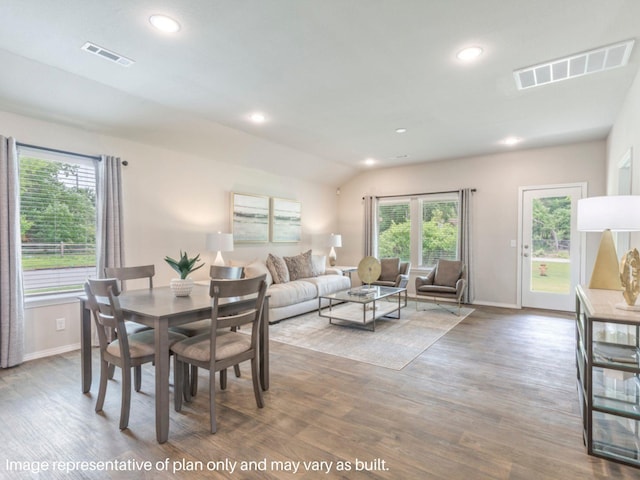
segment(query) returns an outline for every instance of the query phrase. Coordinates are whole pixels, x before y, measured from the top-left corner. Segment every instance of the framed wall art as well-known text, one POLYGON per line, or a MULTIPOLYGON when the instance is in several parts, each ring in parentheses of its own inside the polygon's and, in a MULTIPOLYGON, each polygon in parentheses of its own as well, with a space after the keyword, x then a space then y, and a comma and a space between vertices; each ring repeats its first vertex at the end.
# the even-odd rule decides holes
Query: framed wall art
POLYGON ((271 198, 271 242, 301 242, 301 203, 296 201, 277 198, 271 198))
POLYGON ((232 192, 232 197, 231 201, 232 211, 231 213, 232 223, 231 227, 234 239, 234 243, 267 243, 269 240, 269 216, 270 210, 269 197, 256 195, 238 193, 232 192))

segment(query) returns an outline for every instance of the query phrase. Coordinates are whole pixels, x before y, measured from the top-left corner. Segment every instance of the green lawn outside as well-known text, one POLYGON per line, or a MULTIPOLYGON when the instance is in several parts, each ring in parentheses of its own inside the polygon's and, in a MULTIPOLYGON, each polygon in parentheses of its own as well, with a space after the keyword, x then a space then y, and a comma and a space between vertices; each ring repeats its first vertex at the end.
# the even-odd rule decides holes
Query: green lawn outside
POLYGON ((94 254, 67 254, 65 255, 42 255, 22 256, 22 264, 23 270, 30 270, 65 267, 73 267, 96 266, 96 258, 94 254))
POLYGON ((570 262, 547 262, 536 260, 532 260, 532 269, 531 273, 532 277, 531 287, 533 291, 553 293, 566 294, 570 292, 571 285, 570 276, 570 262), (546 264, 546 277, 540 274, 540 264, 546 264))

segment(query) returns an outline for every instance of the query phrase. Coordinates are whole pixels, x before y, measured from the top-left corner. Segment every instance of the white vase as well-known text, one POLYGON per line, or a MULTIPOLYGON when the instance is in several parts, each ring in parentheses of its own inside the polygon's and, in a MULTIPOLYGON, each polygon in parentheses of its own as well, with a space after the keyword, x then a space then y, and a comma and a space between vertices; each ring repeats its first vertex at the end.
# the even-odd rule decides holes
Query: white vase
POLYGON ((185 279, 175 278, 170 280, 170 287, 175 296, 180 297, 185 296, 189 296, 192 290, 194 283, 193 279, 189 277, 190 278, 185 279))

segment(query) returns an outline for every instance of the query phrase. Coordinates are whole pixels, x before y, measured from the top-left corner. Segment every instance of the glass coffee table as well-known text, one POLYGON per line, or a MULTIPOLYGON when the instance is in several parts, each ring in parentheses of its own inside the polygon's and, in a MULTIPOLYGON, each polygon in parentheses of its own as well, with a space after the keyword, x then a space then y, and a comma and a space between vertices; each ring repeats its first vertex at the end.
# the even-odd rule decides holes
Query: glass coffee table
POLYGON ((375 321, 381 317, 400 318, 400 312, 407 304, 407 288, 401 288, 378 286, 362 286, 319 297, 318 311, 320 317, 328 318, 330 324, 360 326, 375 332, 375 321), (329 304, 323 312, 322 307, 323 299, 328 300, 329 304), (397 302, 389 297, 397 295, 397 302), (395 312, 395 316, 389 317, 395 312), (337 324, 335 320, 341 321, 337 324))

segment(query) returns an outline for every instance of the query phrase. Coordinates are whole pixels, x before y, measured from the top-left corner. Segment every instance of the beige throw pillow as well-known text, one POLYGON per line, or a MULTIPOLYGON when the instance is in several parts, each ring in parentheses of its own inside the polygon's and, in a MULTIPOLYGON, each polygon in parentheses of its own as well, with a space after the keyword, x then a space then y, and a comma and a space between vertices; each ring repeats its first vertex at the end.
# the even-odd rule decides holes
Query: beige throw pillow
POLYGON ((266 265, 270 272, 274 283, 286 283, 290 281, 289 272, 287 266, 283 258, 270 254, 269 254, 266 261, 266 265))
POLYGON ((313 267, 311 258, 312 254, 311 249, 306 252, 292 257, 283 257, 288 270, 290 280, 292 281, 303 278, 308 278, 313 276, 313 267))

